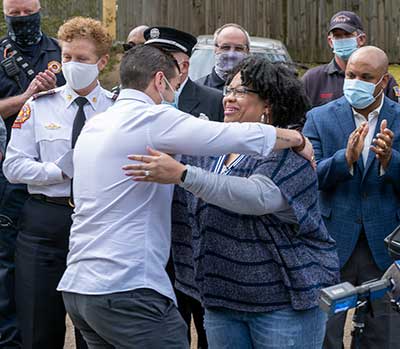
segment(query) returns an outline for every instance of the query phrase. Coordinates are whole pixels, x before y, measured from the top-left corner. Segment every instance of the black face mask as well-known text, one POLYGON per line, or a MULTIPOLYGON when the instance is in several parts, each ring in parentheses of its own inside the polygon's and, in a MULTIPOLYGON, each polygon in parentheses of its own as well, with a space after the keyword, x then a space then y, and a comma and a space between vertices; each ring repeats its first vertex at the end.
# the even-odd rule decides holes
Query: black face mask
POLYGON ((25 16, 5 16, 5 20, 7 25, 8 34, 12 40, 22 47, 38 44, 42 37, 42 34, 40 26, 41 18, 39 12, 33 14, 25 16))

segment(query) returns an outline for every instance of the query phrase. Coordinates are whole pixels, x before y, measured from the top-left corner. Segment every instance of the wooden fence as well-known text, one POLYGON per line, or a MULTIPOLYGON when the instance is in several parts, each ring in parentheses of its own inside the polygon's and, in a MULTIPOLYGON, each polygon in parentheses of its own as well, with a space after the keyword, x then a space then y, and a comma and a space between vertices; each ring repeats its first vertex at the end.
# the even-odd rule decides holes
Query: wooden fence
POLYGON ((385 50, 388 54, 391 62, 400 62, 400 0, 118 0, 117 25, 117 35, 119 40, 124 40, 130 27, 141 24, 154 25, 169 25, 192 33, 196 35, 213 33, 215 29, 225 23, 235 22, 246 28, 251 35, 268 37, 281 40, 286 44, 293 59, 302 62, 324 62, 329 61, 332 55, 326 41, 327 31, 330 19, 333 14, 341 10, 350 10, 359 14, 362 19, 370 44, 378 46, 385 50))
MULTIPOLYGON (((70 16, 81 15, 102 18, 109 22, 111 17, 104 15, 103 9, 116 7, 116 23, 107 23, 111 27, 116 26, 116 38, 120 41, 124 41, 130 28, 142 24, 171 26, 190 32, 195 35, 211 34, 224 23, 235 22, 246 28, 251 35, 267 37, 281 40, 286 44, 293 59, 300 62, 328 62, 332 55, 326 42, 327 29, 330 17, 339 10, 350 10, 359 14, 362 19, 370 44, 378 46, 387 52, 391 62, 400 62, 400 0, 84 0, 41 0, 44 17, 44 29, 53 36, 61 22, 70 16)), ((0 13, 0 34, 4 29, 4 22, 0 13)))

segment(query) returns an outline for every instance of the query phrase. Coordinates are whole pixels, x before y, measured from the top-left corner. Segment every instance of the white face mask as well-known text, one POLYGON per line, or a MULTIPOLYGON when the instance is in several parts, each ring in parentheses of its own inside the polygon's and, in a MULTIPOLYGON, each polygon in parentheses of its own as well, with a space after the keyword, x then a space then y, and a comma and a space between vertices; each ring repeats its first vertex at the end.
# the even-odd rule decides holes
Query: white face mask
POLYGON ((98 68, 97 63, 93 64, 82 63, 76 62, 68 62, 62 64, 62 68, 63 74, 67 83, 72 89, 76 90, 80 90, 85 88, 89 86, 93 81, 97 79, 99 72, 98 68))

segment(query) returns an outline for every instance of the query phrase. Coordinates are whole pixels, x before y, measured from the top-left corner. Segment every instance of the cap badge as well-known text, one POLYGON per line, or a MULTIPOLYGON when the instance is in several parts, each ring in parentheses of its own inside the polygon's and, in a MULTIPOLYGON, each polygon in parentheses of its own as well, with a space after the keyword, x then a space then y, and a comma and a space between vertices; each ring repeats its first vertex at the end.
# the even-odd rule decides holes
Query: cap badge
POLYGON ((342 23, 346 22, 351 21, 351 18, 345 15, 340 15, 336 17, 333 20, 333 22, 338 23, 342 23))
POLYGON ((155 39, 159 38, 160 34, 160 32, 158 28, 152 28, 150 32, 150 37, 151 39, 155 39))

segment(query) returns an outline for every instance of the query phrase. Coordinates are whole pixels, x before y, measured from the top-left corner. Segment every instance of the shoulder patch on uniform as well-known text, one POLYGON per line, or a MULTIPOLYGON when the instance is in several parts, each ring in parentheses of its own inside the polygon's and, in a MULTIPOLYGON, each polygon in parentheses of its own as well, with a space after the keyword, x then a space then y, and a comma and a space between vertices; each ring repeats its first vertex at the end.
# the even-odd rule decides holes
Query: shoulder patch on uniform
POLYGON ((31 109, 29 105, 30 104, 24 104, 24 105, 21 109, 12 127, 13 128, 18 128, 20 129, 23 123, 24 123, 30 118, 31 114, 31 109))
POLYGON ((34 100, 36 100, 44 96, 48 96, 55 95, 57 91, 55 89, 51 89, 53 90, 43 91, 33 95, 32 98, 34 100))
POLYGON ((400 97, 400 87, 398 86, 394 86, 393 89, 394 92, 396 97, 400 97))

